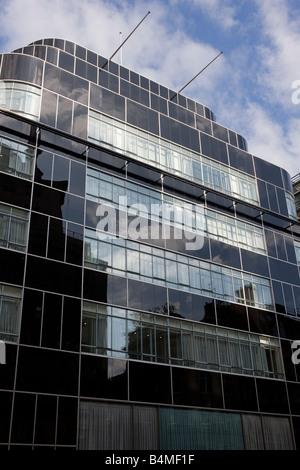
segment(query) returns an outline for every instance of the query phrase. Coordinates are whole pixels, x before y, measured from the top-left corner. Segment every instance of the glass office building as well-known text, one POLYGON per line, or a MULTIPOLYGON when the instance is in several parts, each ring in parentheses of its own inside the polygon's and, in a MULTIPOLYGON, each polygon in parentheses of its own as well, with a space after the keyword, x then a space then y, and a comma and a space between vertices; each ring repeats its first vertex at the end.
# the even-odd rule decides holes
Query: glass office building
POLYGON ((206 107, 72 42, 59 39, 43 39, 13 52, 0 54, 0 340, 6 344, 6 362, 0 365, 0 442, 2 447, 138 450, 249 449, 300 449, 300 376, 297 343, 300 339, 300 226, 296 214, 291 178, 285 170, 249 153, 244 137, 216 122, 213 112, 206 107))

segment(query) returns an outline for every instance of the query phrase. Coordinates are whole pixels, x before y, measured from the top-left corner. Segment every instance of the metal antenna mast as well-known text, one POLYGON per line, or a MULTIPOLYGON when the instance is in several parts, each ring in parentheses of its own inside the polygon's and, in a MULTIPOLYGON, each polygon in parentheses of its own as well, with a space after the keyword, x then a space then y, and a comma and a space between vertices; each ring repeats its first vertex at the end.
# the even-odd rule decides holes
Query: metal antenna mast
POLYGON ((150 13, 150 11, 147 12, 147 13, 133 30, 120 45, 113 54, 106 62, 102 67, 103 69, 107 64, 116 54, 122 47, 131 36, 150 13))
POLYGON ((221 52, 212 60, 199 72, 183 87, 170 98, 170 101, 174 99, 175 97, 176 96, 182 92, 191 82, 195 79, 207 68, 224 52, 221 52))

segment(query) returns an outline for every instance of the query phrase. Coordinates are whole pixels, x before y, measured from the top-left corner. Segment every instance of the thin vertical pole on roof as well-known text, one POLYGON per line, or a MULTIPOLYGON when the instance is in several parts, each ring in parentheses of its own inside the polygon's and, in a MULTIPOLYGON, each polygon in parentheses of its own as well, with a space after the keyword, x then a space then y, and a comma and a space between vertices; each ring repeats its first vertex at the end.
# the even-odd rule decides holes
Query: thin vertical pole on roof
POLYGON ((107 64, 115 55, 122 47, 132 35, 140 25, 146 18, 150 13, 150 11, 147 12, 147 13, 138 24, 126 38, 120 45, 112 55, 105 63, 101 68, 104 68, 107 64))
MULTIPOLYGON (((122 67, 122 47, 120 50, 120 64, 122 67)), ((120 46, 122 43, 122 32, 119 33, 120 39, 120 46)))

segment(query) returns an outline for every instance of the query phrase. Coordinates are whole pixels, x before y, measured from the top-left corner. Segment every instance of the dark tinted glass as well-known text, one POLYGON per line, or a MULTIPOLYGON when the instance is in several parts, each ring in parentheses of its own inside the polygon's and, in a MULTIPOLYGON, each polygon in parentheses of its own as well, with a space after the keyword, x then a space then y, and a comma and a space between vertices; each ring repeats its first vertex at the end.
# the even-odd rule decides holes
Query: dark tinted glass
POLYGON ((215 323, 215 319, 214 300, 210 298, 176 290, 168 289, 169 301, 169 315, 181 318, 184 318, 196 321, 203 321, 209 323, 215 323))
POLYGON ((79 225, 70 223, 69 222, 67 230, 67 238, 66 257, 66 261, 73 264, 82 265, 83 245, 83 227, 79 225))
POLYGON ((128 82, 121 79, 120 82, 120 94, 134 101, 142 104, 146 106, 149 106, 149 92, 146 90, 128 82))
POLYGON ((14 205, 25 208, 29 208, 30 202, 31 183, 30 183, 19 178, 4 174, 0 174, 0 200, 9 204, 14 205))
POLYGON ((167 101, 164 99, 152 93, 151 96, 151 108, 164 114, 167 114, 167 101))
POLYGON ((62 261, 64 260, 65 242, 65 229, 66 223, 60 220, 51 218, 50 220, 49 229, 48 244, 47 257, 58 260, 62 261))
POLYGON ((23 390, 44 393, 68 395, 77 395, 78 391, 78 372, 79 362, 78 355, 70 353, 53 350, 47 350, 40 347, 38 355, 35 348, 23 347, 21 345, 19 353, 17 380, 17 387, 23 390))
POLYGON ((59 397, 58 402, 58 408, 57 431, 57 445, 75 445, 77 437, 77 422, 78 402, 77 398, 75 399, 69 398, 59 397))
POLYGON ((172 379, 174 402, 177 405, 182 405, 206 407, 212 407, 223 408, 221 379, 221 375, 209 372, 192 370, 193 369, 187 369, 172 367, 172 379))
POLYGON ((74 72, 74 56, 67 53, 63 51, 60 51, 59 56, 59 67, 72 73, 74 72))
POLYGON ((33 57, 24 55, 14 54, 7 54, 3 56, 2 71, 0 75, 0 79, 4 79, 19 80, 23 82, 27 82, 41 86, 42 81, 43 65, 43 61, 33 57))
POLYGON ((253 308, 248 308, 249 321, 250 329, 253 332, 274 336, 278 336, 278 332, 275 313, 261 310, 253 308))
POLYGON ((258 397, 259 407, 260 411, 265 412, 288 413, 288 402, 285 383, 280 381, 261 379, 256 379, 258 397))
POLYGON ((79 57, 84 60, 86 59, 86 49, 81 46, 77 45, 76 46, 76 50, 75 54, 78 58, 79 57))
POLYGON ((171 391, 170 368, 167 366, 161 366, 135 362, 129 362, 129 396, 130 400, 146 402, 165 403, 171 403, 171 391))
POLYGON ((81 77, 86 79, 95 83, 97 83, 97 68, 90 64, 84 61, 77 58, 76 61, 76 66, 75 73, 81 77))
POLYGON ((273 257, 277 258, 276 244, 275 239, 275 233, 266 229, 265 230, 265 239, 266 241, 268 254, 273 257))
POLYGON ((158 125, 158 114, 156 111, 152 110, 133 102, 128 101, 127 106, 127 119, 129 123, 133 125, 155 134, 158 134, 159 130, 158 125))
POLYGON ((66 195, 66 199, 64 204, 62 207, 62 216, 68 220, 76 223, 83 224, 84 218, 84 199, 78 197, 71 194, 67 194, 69 195, 66 195))
POLYGON ((216 307, 218 322, 219 325, 243 330, 248 330, 248 325, 246 307, 236 304, 219 300, 216 300, 216 307))
POLYGON ((88 112, 88 108, 84 106, 77 103, 74 103, 73 124, 73 134, 78 137, 82 139, 87 139, 87 132, 88 112))
POLYGON ((161 131, 161 136, 178 144, 186 147, 197 152, 201 151, 200 150, 199 139, 199 133, 198 131, 172 119, 168 118, 164 115, 160 115, 161 131))
POLYGON ((55 440, 56 423, 57 405, 57 397, 39 395, 37 401, 36 417, 35 432, 35 443, 40 444, 54 444, 55 440))
POLYGON ((80 299, 76 299, 68 297, 64 297, 63 310, 62 329, 61 348, 66 350, 75 351, 79 351, 80 346, 81 314, 81 303, 80 299))
POLYGON ((34 420, 36 397, 35 399, 35 395, 29 394, 16 393, 14 399, 14 410, 13 415, 12 430, 11 441, 14 443, 32 443, 33 439, 34 420))
POLYGON ((53 154, 43 150, 39 150, 39 152, 36 161, 35 177, 35 181, 36 181, 49 186, 51 185, 52 176, 53 158, 53 154))
POLYGON ((240 253, 238 248, 229 245, 212 239, 210 240, 212 261, 220 263, 229 266, 240 269, 241 268, 240 257, 240 253))
POLYGON ((119 277, 91 270, 86 269, 84 272, 84 291, 83 296, 88 299, 106 303, 111 303, 117 305, 123 306, 127 306, 127 282, 126 278, 119 277))
POLYGON ((282 179, 283 177, 284 188, 290 192, 291 193, 293 193, 293 188, 291 180, 291 176, 290 175, 286 170, 282 169, 281 168, 282 179))
POLYGON ((50 47, 48 47, 47 50, 46 57, 46 61, 54 65, 57 65, 58 56, 58 52, 57 49, 50 47))
POLYGON ((82 396, 115 399, 120 399, 127 400, 127 395, 128 382, 127 375, 127 361, 112 359, 102 358, 95 356, 90 356, 82 355, 81 360, 81 392, 82 396))
POLYGON ((197 115, 196 116, 196 126, 199 130, 211 135, 212 133, 211 125, 211 121, 201 116, 197 115))
POLYGON ((112 74, 107 72, 104 70, 100 70, 99 73, 99 85, 109 89, 114 92, 118 93, 119 91, 119 82, 118 77, 112 74))
POLYGON ((60 347, 61 326, 62 304, 62 297, 57 295, 46 293, 44 300, 43 320, 42 329, 42 346, 52 348, 59 349, 60 347))
POLYGON ((239 170, 244 171, 252 175, 254 174, 252 155, 236 148, 229 145, 228 148, 229 151, 230 165, 239 170))
POLYGON ((2 443, 7 443, 9 440, 10 423, 11 417, 12 397, 12 393, 2 392, 0 392, 0 410, 1 418, 0 435, 0 439, 2 443))
POLYGON ((62 95, 67 98, 72 99, 86 105, 88 104, 88 82, 85 80, 58 68, 54 67, 49 64, 45 64, 44 87, 55 92, 62 95))
POLYGON ((291 286, 288 284, 283 283, 282 285, 283 289, 283 293, 285 301, 286 312, 289 314, 294 315, 296 314, 294 301, 293 294, 292 286, 291 286))
MULTIPOLYGON (((149 79, 146 78, 142 76, 140 76, 140 83, 141 87, 142 87, 148 90, 149 88, 149 79)), ((124 76, 123 78, 125 78, 124 76)))
POLYGON ((284 190, 278 187, 275 188, 279 206, 279 212, 284 215, 287 216, 288 216, 288 212, 286 200, 285 194, 284 190))
POLYGON ((132 280, 128 279, 128 306, 133 309, 145 310, 164 314, 168 314, 167 299, 167 295, 166 288, 163 287, 132 280))
POLYGON ((295 284, 299 285, 299 278, 298 269, 296 265, 295 265, 271 258, 269 258, 270 267, 271 273, 272 278, 278 280, 291 284, 295 284))
POLYGON ((22 280, 24 272, 24 268, 25 260, 24 255, 19 253, 4 249, 0 249, 0 257, 1 261, 0 266, 0 281, 15 284, 21 285, 23 284, 22 280))
POLYGON ((233 146, 237 146, 237 138, 236 133, 230 130, 228 130, 229 134, 229 138, 230 144, 235 145, 233 146))
POLYGON ((261 207, 263 207, 267 209, 269 209, 269 203, 267 191, 266 184, 265 182, 258 179, 257 182, 259 194, 260 201, 261 207))
POLYGON ((69 265, 50 260, 41 259, 29 256, 27 261, 26 284, 29 287, 36 288, 47 291, 60 293, 73 296, 81 296, 81 269, 74 266, 69 265))
POLYGON ((278 314, 277 317, 279 332, 281 338, 285 338, 293 340, 298 340, 300 337, 300 319, 298 318, 294 318, 280 314, 278 314))
POLYGON ((241 249, 241 253, 243 269, 246 271, 250 272, 266 277, 270 277, 269 274, 268 264, 267 261, 267 257, 250 251, 248 250, 241 249))
POLYGON ((299 399, 300 393, 300 384, 295 384, 289 383, 288 386, 288 390, 289 400, 291 408, 291 413, 293 414, 300 415, 300 403, 299 399))
POLYGON ((272 211, 279 212, 279 208, 276 196, 275 186, 271 184, 267 183, 266 185, 267 187, 267 191, 269 198, 270 208, 272 211))
POLYGON ((283 294, 282 285, 281 283, 276 281, 272 281, 272 286, 274 295, 275 307, 277 312, 286 313, 285 305, 284 300, 283 294))
POLYGON ((71 193, 76 194, 80 196, 84 196, 85 194, 85 166, 75 162, 71 162, 70 184, 70 188, 69 189, 71 193))
POLYGON ((195 127, 194 113, 182 108, 171 102, 169 102, 169 116, 182 122, 193 127, 195 127))
POLYGON ((292 238, 288 237, 285 237, 285 245, 287 254, 287 258, 289 262, 294 263, 296 263, 296 256, 294 243, 292 238))
POLYGON ((29 238, 28 250, 30 253, 42 256, 46 256, 47 237, 48 229, 48 217, 32 212, 31 215, 29 238))
POLYGON ((71 133, 72 123, 72 105, 73 107, 72 101, 59 96, 58 104, 57 119, 57 128, 64 132, 71 133))
POLYGON ((283 187, 283 183, 281 173, 281 169, 271 163, 256 157, 254 157, 254 161, 256 172, 256 176, 261 179, 268 182, 273 183, 273 184, 278 186, 283 187))
POLYGON ((223 141, 228 142, 228 135, 227 128, 223 127, 216 123, 212 123, 213 127, 213 133, 214 137, 218 138, 223 141))
POLYGON ((40 344, 41 324, 42 315, 43 299, 43 293, 41 292, 28 289, 24 289, 24 294, 22 316, 21 331, 20 335, 21 343, 26 344, 34 345, 38 346, 40 344))
POLYGON ((91 83, 90 88, 90 107, 103 112, 109 115, 120 119, 124 121, 125 119, 125 101, 124 97, 123 97, 103 88, 97 86, 91 83))
POLYGON ((202 152, 203 154, 223 163, 228 164, 228 159, 226 145, 225 143, 218 140, 203 133, 201 133, 201 138, 202 152))
POLYGON ((64 190, 68 190, 69 178, 69 160, 65 158, 61 157, 57 155, 54 155, 53 177, 52 178, 53 182, 52 184, 54 188, 64 190))
POLYGON ((62 207, 65 202, 65 198, 66 194, 61 191, 57 191, 53 189, 44 187, 40 185, 35 185, 33 192, 33 200, 32 207, 35 211, 50 215, 55 217, 62 218, 62 207))
POLYGON ((224 391, 225 407, 228 409, 245 410, 254 411, 258 411, 258 407, 256 393, 255 380, 249 377, 245 377, 223 374, 223 387, 224 391))
POLYGON ((41 111, 40 120, 41 122, 50 126, 55 127, 56 121, 57 103, 57 99, 58 95, 49 91, 45 89, 43 91, 42 98, 41 111))

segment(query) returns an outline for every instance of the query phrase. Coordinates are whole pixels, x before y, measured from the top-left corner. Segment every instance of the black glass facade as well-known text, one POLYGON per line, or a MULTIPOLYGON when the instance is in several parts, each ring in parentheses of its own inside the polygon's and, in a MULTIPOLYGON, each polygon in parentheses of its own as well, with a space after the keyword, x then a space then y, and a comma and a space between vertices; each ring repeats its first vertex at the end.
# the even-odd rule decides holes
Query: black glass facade
POLYGON ((214 449, 300 449, 300 376, 296 346, 300 338, 300 224, 296 217, 291 178, 285 170, 250 154, 243 137, 217 123, 211 110, 152 81, 71 42, 58 39, 44 39, 0 57, 0 340, 6 343, 6 362, 0 365, 0 447, 135 450, 214 449), (113 218, 102 222, 110 210, 113 218), (162 210, 171 206, 171 216, 162 210), (124 221, 133 232, 124 231, 124 221))

